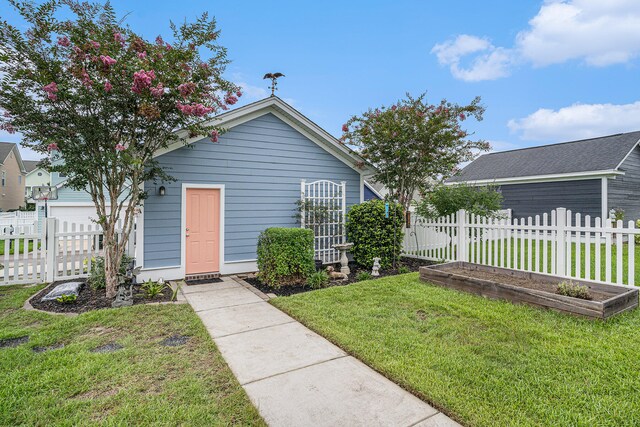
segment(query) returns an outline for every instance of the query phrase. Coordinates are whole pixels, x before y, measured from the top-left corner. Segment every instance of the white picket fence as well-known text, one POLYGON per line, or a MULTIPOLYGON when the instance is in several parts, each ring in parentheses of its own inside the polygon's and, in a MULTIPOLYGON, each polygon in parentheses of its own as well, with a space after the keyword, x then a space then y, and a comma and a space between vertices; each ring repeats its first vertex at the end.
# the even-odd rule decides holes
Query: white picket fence
POLYGON ((626 222, 600 219, 558 208, 550 213, 525 219, 490 218, 480 217, 460 211, 453 215, 436 219, 414 218, 404 237, 403 250, 405 255, 436 261, 463 261, 498 267, 551 274, 569 278, 590 280, 635 286, 635 268, 636 236, 640 235, 640 229, 636 229, 633 221, 626 222))
POLYGON ((15 211, 13 212, 0 212, 0 235, 25 234, 32 234, 38 230, 37 225, 38 217, 36 211, 15 211))
MULTIPOLYGON (((96 256, 103 256, 101 228, 95 224, 87 225, 62 222, 55 218, 49 218, 44 221, 40 232, 20 235, 7 235, 1 236, 3 252, 0 256, 0 285, 47 282, 87 276, 91 270, 92 263, 96 256)), ((126 253, 132 256, 135 254, 135 233, 132 233, 132 238, 128 239, 126 253)), ((118 239, 124 238, 120 233, 118 239)))

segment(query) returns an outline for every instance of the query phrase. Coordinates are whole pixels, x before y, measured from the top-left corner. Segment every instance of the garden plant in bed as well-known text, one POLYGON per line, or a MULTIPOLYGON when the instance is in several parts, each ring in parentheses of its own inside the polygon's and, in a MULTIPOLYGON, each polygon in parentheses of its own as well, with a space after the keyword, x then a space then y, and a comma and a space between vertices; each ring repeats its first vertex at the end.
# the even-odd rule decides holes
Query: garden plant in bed
MULTIPOLYGON (((51 283, 30 299, 30 304, 35 308, 46 311, 64 313, 80 313, 92 310, 112 307, 113 298, 107 298, 105 293, 104 264, 101 257, 97 257, 93 261, 89 278, 70 279, 51 283), (61 298, 45 301, 41 299, 58 285, 71 282, 79 282, 83 283, 76 298, 61 298)), ((133 304, 142 304, 174 301, 176 295, 175 291, 166 284, 150 281, 134 285, 133 294, 133 304)), ((120 274, 124 274, 127 266, 133 259, 125 255, 122 258, 120 266, 120 274)))
POLYGON ((245 279, 251 284, 264 292, 279 295, 290 295, 330 286, 339 286, 370 279, 374 258, 379 258, 380 267, 379 276, 381 277, 418 271, 419 266, 432 264, 428 261, 401 257, 404 221, 401 206, 390 202, 387 209, 383 200, 372 200, 351 207, 347 217, 346 227, 348 240, 354 243, 352 250, 353 261, 349 263, 350 272, 346 278, 329 272, 327 267, 333 267, 334 273, 340 272, 340 265, 320 265, 317 272, 314 257, 314 238, 312 230, 301 228, 269 228, 260 235, 257 247, 259 272, 256 277, 249 277, 245 279), (320 272, 325 270, 327 275, 320 272))

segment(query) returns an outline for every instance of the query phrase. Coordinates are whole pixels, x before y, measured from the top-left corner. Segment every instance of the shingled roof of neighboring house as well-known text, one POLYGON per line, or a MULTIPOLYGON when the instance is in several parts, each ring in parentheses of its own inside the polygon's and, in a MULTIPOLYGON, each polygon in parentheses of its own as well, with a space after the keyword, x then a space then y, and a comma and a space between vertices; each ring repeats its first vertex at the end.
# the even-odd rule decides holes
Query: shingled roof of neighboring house
POLYGON ((27 173, 29 173, 36 169, 41 160, 24 160, 23 162, 27 173))
POLYGON ((20 167, 22 171, 25 171, 25 166, 23 162, 19 151, 16 143, 10 142, 0 142, 0 164, 3 164, 9 155, 9 154, 15 147, 16 158, 20 167))
POLYGON ((499 180, 507 178, 517 178, 548 175, 581 174, 599 171, 614 171, 640 141, 640 131, 613 135, 581 140, 487 154, 481 156, 467 166, 457 175, 449 179, 449 183, 499 180))

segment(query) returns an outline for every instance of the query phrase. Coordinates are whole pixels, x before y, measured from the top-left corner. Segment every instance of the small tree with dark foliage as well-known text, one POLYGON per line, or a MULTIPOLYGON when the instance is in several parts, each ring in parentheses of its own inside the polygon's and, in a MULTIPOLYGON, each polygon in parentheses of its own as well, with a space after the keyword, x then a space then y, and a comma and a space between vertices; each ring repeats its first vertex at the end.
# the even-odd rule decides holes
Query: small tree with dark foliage
POLYGON ((373 179, 387 187, 391 199, 400 203, 406 213, 416 192, 426 192, 429 181, 444 179, 456 172, 457 165, 474 158, 478 151, 488 150, 489 146, 485 141, 470 139, 471 134, 462 128, 462 124, 469 116, 481 121, 484 108, 480 103, 480 98, 475 98, 469 105, 460 105, 443 100, 437 105, 427 103, 424 94, 416 98, 409 96, 388 108, 384 107, 369 110, 360 116, 354 116, 343 125, 342 142, 358 147, 362 156, 373 164, 377 170, 373 179))
POLYGON ((415 211, 420 215, 427 218, 437 218, 453 214, 463 209, 472 214, 483 217, 490 217, 495 216, 500 209, 503 198, 501 193, 495 188, 490 186, 473 186, 466 184, 458 184, 454 185, 440 185, 436 187, 426 195, 418 204, 415 211))
POLYGON ((65 160, 51 166, 51 170, 67 174, 67 187, 88 192, 97 209, 98 221, 104 231, 106 295, 112 298, 116 293, 118 265, 126 246, 126 240, 117 238, 116 225, 122 221, 122 235, 128 236, 133 228, 136 209, 144 195, 140 186, 147 180, 171 180, 170 176, 154 161, 153 156, 159 150, 195 137, 207 135, 216 143, 222 130, 208 124, 203 119, 235 103, 241 94, 237 87, 221 77, 227 62, 225 49, 216 43, 219 33, 215 21, 204 14, 193 23, 171 24, 172 38, 170 43, 159 36, 153 41, 148 41, 123 24, 109 4, 93 4, 71 0, 46 1, 38 5, 30 1, 9 0, 28 25, 24 30, 5 21, 0 21, 0 106, 4 111, 0 116, 0 129, 22 132, 24 145, 40 153, 56 152, 65 160), (209 59, 200 57, 206 52, 209 59))

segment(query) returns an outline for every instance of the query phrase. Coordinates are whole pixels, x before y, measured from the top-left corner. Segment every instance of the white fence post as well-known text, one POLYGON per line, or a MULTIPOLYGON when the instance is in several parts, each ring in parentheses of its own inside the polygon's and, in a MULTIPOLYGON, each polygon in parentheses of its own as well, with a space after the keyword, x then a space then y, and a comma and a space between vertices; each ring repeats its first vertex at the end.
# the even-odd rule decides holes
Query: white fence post
POLYGON ((556 258, 555 262, 556 264, 556 274, 560 276, 566 276, 566 217, 566 208, 558 208, 555 210, 556 220, 556 248, 555 252, 556 258))
POLYGON ((300 218, 301 228, 305 228, 305 218, 306 214, 305 199, 305 192, 306 184, 305 179, 301 180, 301 192, 300 199, 301 203, 300 218))
POLYGON ((457 226, 457 232, 458 241, 457 243, 458 249, 455 260, 466 262, 467 260, 467 243, 466 220, 466 212, 463 208, 457 212, 456 224, 457 226))
POLYGON ((46 234, 45 246, 46 266, 45 282, 54 282, 57 268, 57 248, 56 235, 58 224, 58 220, 55 218, 47 218, 45 226, 46 234))

